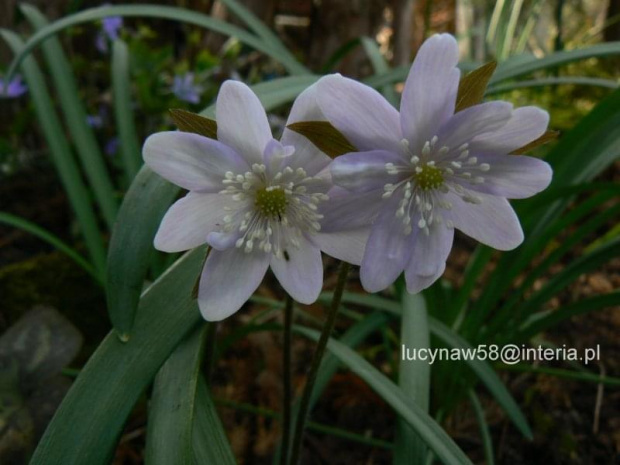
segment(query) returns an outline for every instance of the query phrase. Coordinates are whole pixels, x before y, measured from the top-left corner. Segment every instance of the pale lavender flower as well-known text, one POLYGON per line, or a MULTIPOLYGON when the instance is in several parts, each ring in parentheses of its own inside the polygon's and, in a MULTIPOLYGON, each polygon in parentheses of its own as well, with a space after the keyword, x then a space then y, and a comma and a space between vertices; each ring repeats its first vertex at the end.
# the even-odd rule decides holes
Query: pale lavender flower
POLYGON ((194 82, 194 73, 188 72, 183 75, 179 75, 175 76, 171 90, 178 99, 195 104, 200 103, 200 98, 205 89, 194 82))
MULTIPOLYGON (((455 228, 483 243, 500 250, 511 250, 522 242, 523 234, 518 218, 507 200, 529 197, 548 187, 553 173, 548 164, 536 158, 508 154, 541 136, 546 130, 549 118, 546 112, 535 107, 525 107, 514 110, 510 103, 500 101, 479 104, 454 114, 460 73, 457 67, 458 49, 455 39, 450 34, 434 35, 423 44, 412 66, 404 88, 399 114, 378 92, 358 82, 335 75, 324 77, 317 85, 317 100, 324 115, 361 151, 340 156, 331 165, 332 181, 350 196, 350 212, 336 215, 345 224, 355 221, 373 223, 361 265, 361 280, 365 289, 373 293, 386 288, 404 271, 408 291, 414 293, 428 287, 443 274, 447 257, 451 249, 455 228)), ((338 218, 331 218, 332 227, 338 227, 338 218)))
POLYGON ((118 39, 119 35, 119 31, 123 25, 123 18, 119 16, 111 16, 103 19, 101 29, 97 35, 96 40, 96 48, 103 53, 107 53, 108 49, 108 43, 118 39))
MULTIPOLYGON (((330 187, 328 166, 331 160, 300 135, 286 129, 280 141, 273 139, 265 111, 257 97, 246 85, 239 82, 227 81, 221 87, 216 104, 217 140, 182 132, 165 132, 154 134, 147 139, 143 151, 145 162, 162 177, 190 191, 187 195, 172 206, 163 219, 154 242, 157 249, 168 252, 184 251, 207 243, 212 247, 205 264, 199 283, 198 305, 204 318, 210 321, 221 320, 236 312, 249 298, 259 285, 269 266, 283 287, 296 301, 307 304, 316 301, 321 289, 323 273, 321 250, 332 248, 354 249, 363 245, 361 241, 347 241, 339 233, 323 234, 322 227, 323 219, 317 208, 328 199, 326 193, 330 187)), ((294 103, 288 123, 322 118, 316 105, 315 85, 302 92, 294 103)), ((349 254, 361 256, 361 251, 352 250, 349 254)))
POLYGON ((7 84, 5 80, 0 78, 0 98, 15 98, 20 96, 27 92, 28 88, 23 81, 21 76, 17 75, 7 84))

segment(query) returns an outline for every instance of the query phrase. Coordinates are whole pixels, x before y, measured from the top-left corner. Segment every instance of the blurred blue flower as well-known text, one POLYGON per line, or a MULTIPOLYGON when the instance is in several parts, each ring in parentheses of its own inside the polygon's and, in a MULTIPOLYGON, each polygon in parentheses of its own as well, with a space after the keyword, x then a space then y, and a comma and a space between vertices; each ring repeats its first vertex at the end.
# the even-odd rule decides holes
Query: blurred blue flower
POLYGON ((173 92, 175 96, 181 100, 196 104, 200 102, 201 95, 204 91, 203 87, 194 83, 194 73, 188 72, 183 75, 179 75, 175 76, 171 91, 173 92))
POLYGON ((20 96, 27 92, 28 88, 23 81, 21 76, 17 75, 7 84, 4 79, 0 78, 0 98, 15 98, 20 96))
POLYGON ((106 143, 105 148, 105 152, 108 156, 112 156, 116 154, 118 152, 119 146, 119 140, 117 137, 113 137, 106 143))
POLYGON ((103 53, 107 53, 108 49, 108 42, 111 42, 115 40, 119 37, 119 31, 123 25, 123 19, 119 16, 111 16, 103 19, 101 29, 97 35, 96 40, 96 48, 103 53))
POLYGON ((86 116, 86 121, 89 126, 98 129, 103 127, 108 113, 106 107, 102 105, 99 109, 98 113, 94 114, 90 114, 86 116))

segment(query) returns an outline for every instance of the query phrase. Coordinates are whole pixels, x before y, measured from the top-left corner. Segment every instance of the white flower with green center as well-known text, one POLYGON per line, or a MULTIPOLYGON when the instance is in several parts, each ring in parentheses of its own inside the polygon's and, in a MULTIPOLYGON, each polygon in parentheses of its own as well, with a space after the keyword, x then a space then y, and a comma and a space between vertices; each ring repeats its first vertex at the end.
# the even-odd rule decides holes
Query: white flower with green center
POLYGON ((552 174, 549 164, 535 158, 508 154, 541 136, 547 128, 549 114, 535 107, 525 107, 514 110, 510 103, 501 101, 478 104, 455 114, 455 106, 459 82, 458 47, 455 39, 447 34, 432 36, 422 46, 412 66, 403 91, 399 114, 378 92, 358 82, 337 75, 327 76, 317 83, 317 100, 324 115, 360 152, 346 154, 335 159, 331 166, 332 182, 350 198, 348 215, 325 213, 331 227, 338 228, 355 221, 372 225, 361 266, 361 281, 367 291, 376 292, 389 286, 404 270, 408 291, 414 293, 428 287, 444 272, 446 260, 452 245, 455 228, 489 246, 502 250, 514 249, 523 241, 523 234, 519 221, 507 199, 530 197, 549 186, 552 174))
MULTIPOLYGON (((323 216, 318 208, 328 200, 327 191, 331 187, 328 166, 331 160, 303 137, 286 128, 280 142, 273 139, 265 112, 259 100, 248 87, 239 82, 227 81, 222 85, 216 104, 217 140, 190 133, 178 132, 161 132, 148 137, 143 150, 145 162, 158 174, 190 192, 171 207, 163 219, 155 239, 155 248, 168 252, 185 251, 207 243, 212 247, 200 279, 198 301, 203 317, 211 321, 221 320, 236 312, 258 287, 269 267, 287 292, 297 301, 308 304, 316 300, 322 287, 323 275, 321 250, 339 250, 361 259, 363 241, 347 241, 347 236, 331 229, 327 234, 322 231, 323 216)), ((324 119, 316 104, 314 85, 300 95, 293 106, 288 123, 306 120, 324 119)))

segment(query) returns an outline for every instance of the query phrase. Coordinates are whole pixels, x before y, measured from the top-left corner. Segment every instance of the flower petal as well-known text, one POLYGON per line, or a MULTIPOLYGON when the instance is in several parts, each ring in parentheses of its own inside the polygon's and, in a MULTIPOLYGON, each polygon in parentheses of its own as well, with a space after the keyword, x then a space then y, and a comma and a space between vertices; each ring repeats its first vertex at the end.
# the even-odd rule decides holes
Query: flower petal
MULTIPOLYGON (((295 146, 295 151, 286 164, 294 169, 302 166, 309 176, 313 176, 327 166, 331 162, 331 158, 318 149, 310 140, 300 134, 285 127, 281 139, 283 145, 295 146)), ((302 92, 296 99, 292 107, 286 124, 287 126, 294 123, 304 121, 326 121, 326 117, 318 106, 317 97, 317 85, 314 84, 302 92)))
POLYGON ((323 282, 323 267, 320 249, 303 237, 299 239, 301 244, 299 248, 291 248, 287 249, 288 258, 278 258, 274 255, 272 255, 270 264, 271 268, 279 282, 286 291, 294 300, 303 304, 310 304, 316 301, 321 290, 323 282))
POLYGON ((469 189, 510 199, 519 199, 531 197, 548 187, 551 181, 553 173, 549 164, 542 160, 533 157, 513 155, 477 155, 478 163, 487 163, 490 167, 489 171, 480 173, 484 179, 482 184, 468 184, 463 186, 469 189))
POLYGON ((481 200, 480 204, 467 203, 453 193, 448 193, 444 198, 452 204, 452 208, 449 212, 444 213, 444 217, 448 217, 454 222, 454 226, 462 232, 484 244, 499 250, 512 250, 521 244, 524 238, 522 229, 518 218, 510 204, 505 198, 483 194, 476 194, 481 200))
POLYGON ((510 153, 522 147, 540 137, 546 131, 549 121, 549 116, 547 112, 536 107, 522 107, 513 111, 512 116, 506 124, 495 132, 487 133, 474 139, 470 144, 470 151, 477 153, 485 153, 499 155, 510 153))
POLYGON ((442 276, 445 270, 446 266, 445 262, 441 264, 441 265, 433 275, 427 276, 419 275, 415 273, 415 266, 409 267, 405 270, 405 278, 407 291, 412 294, 416 294, 429 287, 438 279, 442 276))
POLYGON ((317 84, 317 99, 321 109, 329 121, 360 151, 379 149, 400 153, 402 136, 400 131, 398 111, 389 104, 382 95, 375 90, 354 80, 337 75, 330 75, 321 79, 317 84))
POLYGON ((370 232, 370 226, 361 228, 339 232, 325 233, 320 233, 313 236, 313 240, 325 254, 329 255, 339 260, 347 262, 357 266, 361 265, 365 248, 370 232))
POLYGON ((376 190, 360 194, 355 194, 339 187, 334 187, 328 192, 329 200, 319 205, 319 211, 324 217, 321 221, 321 233, 329 233, 354 230, 363 227, 369 226, 374 220, 383 202, 381 196, 383 191, 376 190))
POLYGON ((235 313, 250 297, 260 284, 269 265, 269 254, 261 252, 246 253, 241 249, 233 248, 225 251, 211 250, 207 259, 200 278, 198 302, 202 316, 208 321, 220 321, 235 313))
POLYGON ((401 101, 400 118, 402 134, 409 142, 413 151, 421 150, 425 142, 430 140, 437 132, 441 125, 447 121, 454 113, 455 105, 459 82, 460 72, 457 67, 459 51, 456 40, 450 34, 439 34, 433 36, 424 42, 415 58, 404 87, 401 101))
MULTIPOLYGON (((445 263, 452 247, 454 234, 454 229, 448 227, 443 223, 434 222, 429 229, 428 236, 423 229, 416 228, 415 237, 413 244, 413 250, 411 258, 407 267, 410 273, 422 276, 433 276, 445 263)), ((414 218, 413 222, 414 226, 418 219, 414 218)))
POLYGON ((506 125, 512 115, 512 104, 501 101, 495 101, 472 106, 454 115, 444 124, 439 128, 438 133, 439 140, 438 145, 445 146, 455 150, 467 141, 468 145, 472 139, 477 136, 483 136, 489 133, 496 132, 506 125))
POLYGON ((218 192, 223 188, 221 182, 226 171, 243 172, 248 171, 248 165, 235 151, 221 142, 195 134, 175 131, 176 132, 162 132, 151 135, 144 144, 143 155, 146 164, 158 174, 169 181, 185 189, 194 191, 213 192, 218 192))
POLYGON ((188 250, 203 244, 207 241, 208 234, 217 228, 225 213, 224 208, 230 204, 231 200, 226 195, 190 192, 183 198, 175 202, 169 209, 162 220, 154 241, 155 248, 165 252, 178 252, 188 250))
POLYGON ((402 218, 397 218, 395 214, 401 200, 400 196, 395 195, 384 201, 380 211, 373 225, 365 250, 362 262, 360 276, 364 289, 369 292, 377 292, 386 288, 395 281, 404 269, 411 256, 412 250, 412 235, 405 235, 402 218))
POLYGON ((333 183, 347 190, 360 193, 372 190, 382 189, 388 183, 395 183, 399 181, 398 176, 388 174, 385 167, 386 163, 392 163, 396 165, 402 165, 403 161, 401 157, 394 153, 383 150, 374 150, 372 151, 350 153, 337 157, 330 166, 333 183))
POLYGON ((223 83, 218 94, 216 105, 217 137, 219 141, 232 147, 251 165, 255 163, 262 163, 265 146, 273 138, 265 111, 260 101, 250 88, 241 82, 229 80, 223 83))

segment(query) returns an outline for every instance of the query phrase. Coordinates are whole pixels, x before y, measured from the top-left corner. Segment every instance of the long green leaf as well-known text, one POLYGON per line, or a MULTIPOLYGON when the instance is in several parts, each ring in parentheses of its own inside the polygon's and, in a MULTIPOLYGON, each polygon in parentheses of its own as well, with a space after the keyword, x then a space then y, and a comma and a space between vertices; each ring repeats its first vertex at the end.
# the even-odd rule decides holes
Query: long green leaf
POLYGON ((130 342, 123 344, 113 332, 108 335, 83 369, 49 425, 34 454, 30 465, 108 465, 125 422, 138 398, 154 377, 160 367, 181 340, 200 320, 200 314, 196 304, 190 295, 204 258, 204 250, 200 248, 184 256, 144 293, 137 316, 135 328, 130 342))
POLYGON ((279 61, 289 63, 291 74, 308 74, 309 70, 303 66, 285 46, 275 33, 249 10, 236 0, 222 0, 222 3, 228 7, 234 14, 256 33, 256 35, 272 47, 280 50, 280 54, 279 61))
MULTIPOLYGON (((30 57, 23 61, 22 70, 30 90, 30 94, 35 106, 35 111, 50 150, 53 161, 81 228, 91 260, 98 274, 103 276, 105 272, 105 250, 88 191, 82 180, 80 171, 75 161, 69 144, 64 134, 64 130, 59 121, 45 84, 43 76, 34 58, 30 57)), ((1 29, 0 33, 15 54, 21 54, 24 45, 20 38, 12 32, 1 29)))
MULTIPOLYGON (((358 375, 390 405, 396 413, 406 420, 409 424, 444 463, 453 464, 472 464, 469 459, 439 425, 397 386, 367 361, 347 346, 335 340, 331 339, 328 344, 328 349, 346 366, 358 375)), ((302 327, 294 327, 295 331, 317 342, 320 336, 318 331, 302 327)))
MULTIPOLYGON (((475 357, 468 357, 465 362, 492 394, 513 422, 526 438, 531 439, 533 435, 526 419, 514 399, 509 392, 506 387, 488 363, 475 357)), ((442 323, 434 319, 430 319, 429 324, 432 333, 450 347, 461 349, 472 349, 472 347, 468 342, 452 331, 442 323)))
POLYGON ((150 257, 153 251, 152 243, 161 220, 170 204, 180 189, 176 186, 166 181, 145 165, 136 177, 124 199, 118 216, 118 220, 113 231, 109 246, 107 274, 107 301, 110 318, 121 340, 127 341, 132 330, 138 304, 148 269, 150 257))
MULTIPOLYGON (((502 407, 515 424, 526 437, 532 438, 531 430, 523 414, 507 389, 488 363, 477 358, 467 357, 464 361, 493 395, 496 400, 502 407)), ((401 316, 402 310, 398 304, 394 305, 395 302, 376 295, 372 296, 357 295, 353 293, 344 293, 343 302, 355 303, 386 311, 396 316, 401 316)), ((447 346, 461 350, 474 349, 468 342, 437 319, 429 316, 429 328, 431 333, 443 341, 447 346)))
POLYGON ((80 254, 52 233, 31 222, 24 219, 5 212, 0 212, 0 222, 22 230, 39 238, 48 243, 61 252, 65 254, 92 276, 98 283, 103 285, 102 276, 98 274, 91 264, 84 259, 80 254))
MULTIPOLYGON (((179 345, 163 365, 155 378, 152 395, 149 405, 145 459, 146 465, 194 465, 194 458, 192 442, 193 438, 194 415, 197 410, 196 397, 205 338, 205 325, 196 329, 183 341, 179 345)), ((209 429, 209 425, 203 425, 209 429)))
MULTIPOLYGON (((69 62, 58 39, 53 37, 42 44, 43 55, 49 68, 52 79, 56 88, 61 108, 65 116, 67 125, 77 149, 83 169, 92 188, 95 197, 108 226, 111 229, 115 219, 118 207, 115 196, 114 187, 105 165, 104 159, 92 129, 87 123, 87 117, 85 109, 80 99, 77 84, 69 62)), ((36 7, 21 3, 20 9, 32 26, 38 31, 49 27, 49 22, 45 17, 36 7)))
POLYGON ((583 299, 555 310, 551 310, 540 314, 535 314, 534 318, 525 323, 514 339, 518 341, 526 341, 549 328, 554 326, 574 316, 581 315, 605 308, 620 305, 620 291, 616 291, 611 293, 583 299))
POLYGON ((474 390, 469 390, 468 395, 476 416, 482 438, 485 457, 487 465, 495 465, 494 457, 493 446, 488 424, 485 417, 485 413, 479 400, 474 390))
POLYGON ((532 56, 528 59, 523 59, 521 56, 516 59, 512 58, 500 64, 496 72, 491 80, 492 84, 530 74, 537 71, 554 69, 558 67, 573 62, 593 58, 598 58, 612 56, 620 54, 620 42, 606 42, 608 43, 598 44, 579 49, 554 53, 539 59, 532 56))
MULTIPOLYGON (((521 55, 513 57, 499 64, 497 69, 489 83, 493 85, 506 80, 513 79, 539 71, 553 69, 572 62, 593 58, 599 58, 617 55, 620 55, 620 42, 610 42, 570 51, 557 52, 540 59, 526 55, 521 55)), ((390 72, 383 74, 376 74, 364 80, 365 83, 374 88, 378 88, 391 83, 401 82, 405 80, 409 71, 409 66, 402 66, 391 70, 390 72)))
POLYGON ((563 77, 558 77, 542 78, 531 80, 513 82, 505 84, 490 86, 487 90, 486 95, 492 95, 511 91, 524 88, 552 86, 559 85, 580 85, 600 87, 612 89, 616 89, 620 86, 617 81, 608 79, 579 76, 567 76, 563 77))
POLYGON ((160 18, 183 22, 205 28, 229 36, 235 37, 241 42, 255 49, 264 53, 277 61, 284 59, 281 64, 290 72, 298 74, 307 72, 299 62, 289 60, 282 56, 282 50, 274 47, 244 30, 235 26, 200 13, 181 8, 158 5, 121 5, 119 6, 102 6, 85 10, 65 17, 40 30, 28 40, 24 48, 11 65, 6 76, 12 76, 19 65, 29 53, 41 43, 51 36, 65 29, 80 24, 100 20, 106 17, 115 16, 133 17, 131 16, 160 18))
POLYGON ((192 444, 196 465, 210 464, 225 465, 234 465, 236 462, 229 443, 212 399, 203 376, 199 376, 196 395, 192 444))
POLYGON ((142 165, 142 161, 136 128, 135 126, 130 87, 130 77, 129 63, 130 59, 127 46, 120 38, 114 41, 112 49, 112 68, 111 66, 113 91, 114 107, 117 131, 120 139, 120 151, 122 156, 126 177, 129 184, 135 177, 142 165))

